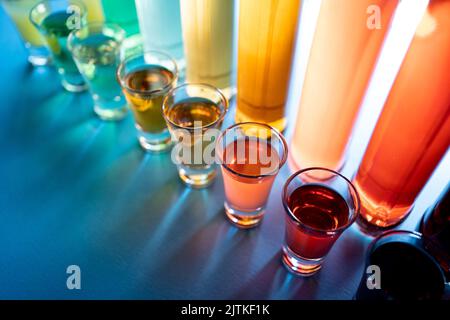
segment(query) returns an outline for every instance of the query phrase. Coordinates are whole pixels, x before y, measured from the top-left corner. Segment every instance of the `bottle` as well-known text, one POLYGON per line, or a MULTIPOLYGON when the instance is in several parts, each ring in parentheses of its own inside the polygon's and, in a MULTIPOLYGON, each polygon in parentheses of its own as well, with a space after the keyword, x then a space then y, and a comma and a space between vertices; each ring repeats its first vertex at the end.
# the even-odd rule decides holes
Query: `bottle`
POLYGON ((322 2, 315 31, 305 77, 300 104, 290 150, 290 165, 295 170, 319 166, 339 171, 345 163, 345 153, 360 106, 380 52, 398 1, 384 0, 349 0, 341 1, 331 0, 322 2), (367 27, 369 16, 367 9, 374 5, 380 8, 380 29, 367 27))
POLYGON ((410 46, 383 109, 355 178, 355 184, 361 199, 361 217, 371 225, 383 228, 394 226, 406 218, 416 197, 449 147, 450 141, 450 23, 450 0, 431 0, 417 28, 410 46))
POLYGON ((300 0, 241 0, 239 10, 238 44, 237 97, 236 122, 259 122, 268 124, 280 131, 284 130, 286 126, 285 106, 287 97, 292 59, 300 4, 300 0))
POLYGON ((180 0, 183 39, 186 62, 186 82, 197 83, 204 83, 212 85, 220 89, 229 98, 234 90, 232 89, 233 53, 234 13, 234 0, 180 0))
POLYGON ((177 63, 179 70, 183 70, 185 64, 184 59, 180 12, 180 0, 136 0, 136 7, 138 12, 139 26, 142 37, 143 46, 145 50, 152 50, 163 51, 169 54, 177 63))
POLYGON ((436 203, 426 211, 419 226, 419 231, 430 240, 430 245, 433 249, 438 250, 440 254, 435 255, 446 275, 447 281, 450 282, 450 182, 440 196, 436 203))

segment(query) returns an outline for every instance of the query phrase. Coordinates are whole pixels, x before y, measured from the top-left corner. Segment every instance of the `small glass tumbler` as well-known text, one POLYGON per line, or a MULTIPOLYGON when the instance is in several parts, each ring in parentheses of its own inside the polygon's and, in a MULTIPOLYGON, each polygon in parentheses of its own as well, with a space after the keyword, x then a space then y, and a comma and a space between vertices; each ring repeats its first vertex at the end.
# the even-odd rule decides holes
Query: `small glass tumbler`
POLYGON ((287 181, 283 189, 282 199, 286 214, 286 229, 282 260, 288 270, 298 275, 309 276, 314 274, 320 269, 324 258, 340 235, 355 221, 360 209, 360 202, 358 194, 355 188, 347 178, 337 172, 327 169, 318 167, 301 170, 293 174, 287 181), (327 179, 316 179, 325 175, 327 179))
POLYGON ((194 188, 203 188, 209 186, 213 181, 216 175, 215 153, 215 141, 220 132, 221 125, 228 109, 228 101, 221 91, 213 86, 202 84, 184 84, 170 91, 165 98, 163 106, 163 111, 164 117, 170 130, 174 141, 178 141, 172 153, 172 159, 177 165, 180 178, 187 185, 194 188))
POLYGON ((80 92, 87 89, 87 85, 79 71, 69 50, 67 44, 69 34, 74 30, 80 29, 85 25, 86 17, 86 9, 83 3, 75 0, 49 0, 40 2, 31 9, 30 16, 30 20, 39 30, 44 37, 51 51, 54 62, 62 79, 62 85, 67 91, 74 92, 80 92))
POLYGON ((100 23, 93 23, 87 25, 80 29, 73 32, 69 35, 68 44, 78 68, 89 86, 94 102, 94 111, 102 120, 120 120, 127 114, 127 103, 116 77, 116 73, 120 60, 120 55, 121 45, 125 37, 125 31, 117 25, 100 23))
POLYGON ((30 21, 29 16, 30 11, 40 0, 3 0, 1 2, 5 10, 14 22, 24 41, 26 49, 28 50, 28 61, 34 66, 41 66, 49 64, 51 60, 50 52, 46 46, 45 40, 36 28, 30 21))
POLYGON ((175 61, 168 55, 162 52, 154 51, 142 51, 127 57, 121 63, 117 71, 117 77, 133 112, 140 145, 145 150, 153 152, 160 152, 168 150, 172 146, 171 137, 162 114, 162 106, 164 97, 171 89, 175 87, 178 79, 178 69, 175 61))
POLYGON ((287 144, 283 136, 275 129, 265 124, 252 122, 234 124, 224 131, 217 140, 216 151, 217 158, 221 165, 226 199, 224 203, 225 212, 229 220, 237 226, 243 228, 250 228, 259 224, 264 216, 267 201, 274 181, 280 169, 286 161, 288 152, 287 144))

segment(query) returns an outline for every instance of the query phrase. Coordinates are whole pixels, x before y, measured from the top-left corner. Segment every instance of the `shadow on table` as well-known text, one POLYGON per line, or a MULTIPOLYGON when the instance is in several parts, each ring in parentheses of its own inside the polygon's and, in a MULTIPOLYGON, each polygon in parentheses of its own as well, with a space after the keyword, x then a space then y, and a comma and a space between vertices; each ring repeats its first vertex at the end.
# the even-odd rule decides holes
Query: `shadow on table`
POLYGON ((280 299, 295 299, 302 291, 308 293, 308 297, 313 298, 317 287, 318 278, 314 277, 304 278, 291 274, 283 265, 281 261, 281 249, 264 265, 256 275, 246 282, 240 290, 235 294, 231 296, 231 299, 271 299, 275 300, 280 299))

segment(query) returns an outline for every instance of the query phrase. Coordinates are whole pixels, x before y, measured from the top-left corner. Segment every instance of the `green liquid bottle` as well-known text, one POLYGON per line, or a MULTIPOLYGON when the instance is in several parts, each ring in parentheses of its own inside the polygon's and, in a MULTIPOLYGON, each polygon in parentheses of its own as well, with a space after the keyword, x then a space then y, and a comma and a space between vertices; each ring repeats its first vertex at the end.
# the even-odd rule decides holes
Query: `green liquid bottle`
POLYGON ((128 37, 135 34, 139 33, 139 26, 138 22, 136 9, 134 0, 102 0, 102 4, 105 17, 106 21, 109 22, 116 23, 126 31, 128 37))

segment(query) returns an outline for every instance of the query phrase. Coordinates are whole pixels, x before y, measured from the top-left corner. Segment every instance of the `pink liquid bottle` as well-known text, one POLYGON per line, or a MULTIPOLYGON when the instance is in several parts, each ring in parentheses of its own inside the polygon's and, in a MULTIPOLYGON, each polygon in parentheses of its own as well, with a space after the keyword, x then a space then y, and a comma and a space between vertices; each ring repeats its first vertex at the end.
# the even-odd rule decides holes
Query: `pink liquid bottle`
POLYGON ((290 164, 295 170, 318 166, 335 170, 339 170, 345 162, 345 153, 351 133, 367 87, 393 15, 398 3, 396 0, 328 0, 322 2, 310 53, 295 129, 290 150, 290 164), (368 26, 371 16, 367 10, 372 6, 379 8, 380 12, 379 29, 368 26))
POLYGON ((355 178, 355 184, 361 199, 361 216, 370 224, 379 227, 388 227, 398 224, 408 215, 416 197, 449 147, 450 141, 450 0, 431 0, 418 26, 415 34, 381 114, 355 178))

